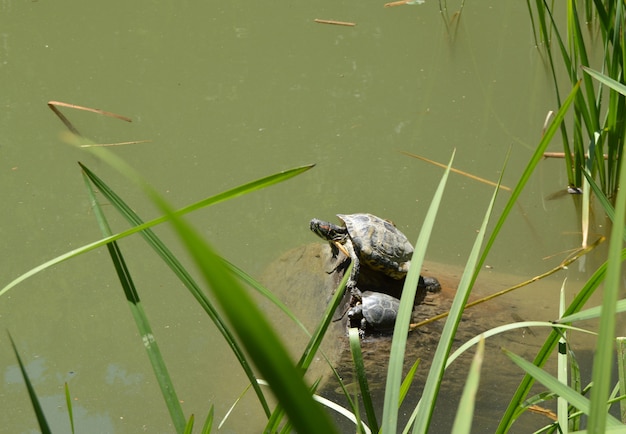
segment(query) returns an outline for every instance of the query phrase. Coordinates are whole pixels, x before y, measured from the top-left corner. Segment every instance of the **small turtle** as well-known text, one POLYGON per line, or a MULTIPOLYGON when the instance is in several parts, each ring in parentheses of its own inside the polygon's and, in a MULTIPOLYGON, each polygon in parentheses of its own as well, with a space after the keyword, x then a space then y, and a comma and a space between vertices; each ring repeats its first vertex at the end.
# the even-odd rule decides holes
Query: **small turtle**
POLYGON ((334 252, 340 249, 350 258, 353 264, 352 272, 348 281, 347 286, 355 299, 360 300, 360 292, 356 287, 360 264, 360 262, 395 279, 402 279, 406 277, 414 249, 407 237, 390 222, 373 215, 361 213, 348 215, 339 214, 336 216, 344 222, 346 226, 340 226, 313 218, 310 223, 311 230, 320 237, 330 242, 334 252))
POLYGON ((400 300, 387 294, 367 291, 362 293, 362 300, 350 309, 347 313, 349 327, 358 327, 362 336, 366 330, 371 330, 379 332, 389 332, 393 331, 400 304, 400 300))

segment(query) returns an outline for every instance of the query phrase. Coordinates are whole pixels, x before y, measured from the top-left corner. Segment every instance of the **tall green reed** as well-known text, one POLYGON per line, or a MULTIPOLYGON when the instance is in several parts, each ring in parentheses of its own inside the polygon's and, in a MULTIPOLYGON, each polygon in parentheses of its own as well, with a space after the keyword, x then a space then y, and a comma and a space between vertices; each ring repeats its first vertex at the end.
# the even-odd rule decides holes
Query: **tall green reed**
POLYGON ((626 125, 623 120, 626 115, 626 101, 623 95, 610 88, 606 91, 596 86, 591 77, 583 73, 581 67, 588 67, 601 71, 610 78, 623 84, 626 61, 626 48, 624 40, 624 3, 619 0, 587 0, 583 2, 569 0, 565 3, 558 2, 549 4, 544 0, 535 0, 534 6, 527 0, 528 8, 536 42, 542 46, 551 72, 558 107, 562 104, 561 95, 562 89, 572 86, 581 79, 584 84, 575 101, 572 121, 561 125, 561 136, 566 169, 570 186, 583 187, 584 170, 589 170, 593 178, 597 178, 602 191, 610 198, 614 198, 619 187, 620 166, 626 134, 626 125), (561 15, 565 12, 565 20, 561 15))

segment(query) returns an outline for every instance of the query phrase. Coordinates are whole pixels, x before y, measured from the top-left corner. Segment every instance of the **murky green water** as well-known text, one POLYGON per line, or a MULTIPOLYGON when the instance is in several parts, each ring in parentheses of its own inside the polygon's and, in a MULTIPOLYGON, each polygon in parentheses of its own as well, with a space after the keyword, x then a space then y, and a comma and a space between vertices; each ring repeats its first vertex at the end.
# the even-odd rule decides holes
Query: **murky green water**
MULTIPOLYGON (((259 2, 180 3, 175 6, 143 2, 21 2, 0 1, 0 180, 4 209, 0 221, 2 285, 42 262, 100 237, 76 163, 79 159, 120 192, 145 219, 157 215, 138 190, 88 153, 69 148, 57 138, 64 127, 45 105, 50 99, 99 108, 132 117, 132 124, 80 112, 64 110, 82 133, 100 143, 147 139, 152 142, 116 148, 114 152, 134 166, 178 207, 253 179, 298 165, 317 163, 315 169, 287 183, 195 213, 189 217, 224 256, 255 276, 286 250, 317 240, 307 229, 310 217, 330 219, 337 213, 370 212, 392 220, 414 240, 443 170, 400 154, 405 150, 446 164, 456 148, 456 168, 496 181, 510 149, 511 155, 502 183, 514 185, 538 142, 545 114, 555 106, 546 68, 535 48, 524 2, 472 2, 447 27, 435 1, 420 7, 382 8, 382 3, 329 1, 270 5, 259 2), (354 21, 355 28, 316 24, 314 18, 354 21)), ((68 430, 62 383, 70 385, 78 432, 172 432, 168 417, 106 252, 101 250, 60 265, 25 282, 0 299, 0 327, 11 330, 55 431, 68 430)), ((245 387, 245 379, 210 322, 141 240, 134 238, 121 242, 187 413, 202 416, 213 403, 219 420, 245 387)), ((567 184, 560 161, 545 161, 534 175, 488 261, 493 270, 528 278, 557 265, 565 251, 581 244, 573 199, 546 201, 542 198, 567 184)), ((428 259, 455 266, 464 263, 493 189, 459 176, 451 176, 432 239, 428 259)), ((2 337, 0 363, 4 378, 0 396, 6 432, 32 432, 37 427, 7 338, 2 337)), ((225 426, 223 432, 255 432, 260 409, 249 396, 225 426)), ((167 240, 175 240, 165 227, 158 232, 167 240)), ((127 227, 112 215, 115 231, 127 227)), ((557 288, 545 304, 554 306, 557 288)), ((450 17, 459 5, 450 3, 450 17)))

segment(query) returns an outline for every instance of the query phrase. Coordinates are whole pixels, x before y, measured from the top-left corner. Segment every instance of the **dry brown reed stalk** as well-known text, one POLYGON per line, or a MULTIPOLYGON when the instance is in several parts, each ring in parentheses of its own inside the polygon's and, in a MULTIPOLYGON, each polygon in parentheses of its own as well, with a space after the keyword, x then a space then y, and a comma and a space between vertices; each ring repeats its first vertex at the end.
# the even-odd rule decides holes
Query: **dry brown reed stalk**
MULTIPOLYGON (((68 129, 72 133, 78 136, 83 137, 67 117, 60 111, 58 107, 64 107, 98 114, 128 122, 132 122, 132 119, 125 116, 99 109, 82 106, 56 101, 49 101, 47 104, 50 109, 54 112, 68 129)), ((134 144, 150 142, 150 140, 140 140, 136 141, 121 142, 108 144, 86 144, 80 146, 82 147, 98 147, 121 146, 130 144, 134 144)))
POLYGON ((355 24, 357 23, 332 20, 318 19, 314 19, 314 22, 323 24, 327 24, 344 26, 348 26, 352 27, 357 25, 355 24))
MULTIPOLYGON (((491 186, 498 187, 501 189, 508 191, 512 191, 510 188, 500 184, 500 185, 491 181, 487 180, 463 171, 454 168, 450 168, 450 171, 491 186)), ((439 167, 446 169, 448 167, 443 164, 426 158, 421 156, 404 151, 400 151, 401 153, 411 157, 416 158, 439 167)))

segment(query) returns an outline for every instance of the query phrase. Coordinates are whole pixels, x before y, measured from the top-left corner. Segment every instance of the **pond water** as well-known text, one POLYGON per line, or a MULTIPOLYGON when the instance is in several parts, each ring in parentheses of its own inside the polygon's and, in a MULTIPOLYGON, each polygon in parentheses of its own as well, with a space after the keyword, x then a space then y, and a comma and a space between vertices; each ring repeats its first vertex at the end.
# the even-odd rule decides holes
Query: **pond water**
MULTIPOLYGON (((318 1, 269 6, 260 2, 181 2, 173 6, 142 2, 26 2, 0 1, 0 182, 5 210, 0 218, 0 271, 4 284, 42 262, 100 237, 76 161, 82 161, 121 194, 145 220, 158 215, 139 190, 89 153, 68 147, 58 139, 64 127, 45 105, 54 100, 116 112, 134 119, 131 124, 78 111, 64 111, 82 134, 101 144, 145 139, 151 142, 114 148, 114 152, 136 168, 178 208, 258 177, 313 162, 317 167, 286 183, 194 213, 188 217, 222 255, 256 277, 284 252, 317 240, 307 227, 311 217, 332 220, 337 213, 369 212, 392 220, 414 241, 443 170, 405 155, 402 150, 447 164, 456 148, 455 167, 495 182, 511 152, 502 184, 514 186, 539 140, 546 112, 556 109, 548 70, 535 46, 525 3, 488 1, 467 4, 458 16, 459 3, 449 3, 447 14, 440 14, 438 2, 383 9, 383 3, 318 1), (355 22, 353 27, 314 23, 316 18, 355 22)), ((62 383, 69 383, 79 432, 172 432, 167 414, 106 251, 102 249, 39 273, 0 298, 0 326, 13 335, 54 431, 68 431, 62 383)), ((135 237, 120 242, 187 413, 202 418, 212 403, 219 421, 246 386, 246 380, 210 321, 141 240, 135 237)), ((506 284, 514 284, 552 268, 581 243, 575 197, 549 201, 544 198, 568 184, 560 161, 549 160, 539 166, 489 257, 490 272, 509 277, 506 284)), ((455 269, 465 263, 493 188, 453 174, 449 181, 429 247, 428 259, 455 269)), ((2 336, 0 401, 6 432, 33 432, 37 426, 8 339, 2 336)), ((543 296, 531 291, 513 299, 529 317, 535 310, 540 319, 554 319, 562 272, 543 296)), ((248 395, 222 432, 258 432, 259 407, 248 395)), ((588 259, 586 269, 571 268, 567 273, 572 293, 602 259, 602 252, 588 259)), ((179 252, 175 237, 165 226, 156 231, 179 252)), ((127 227, 113 212, 109 213, 115 232, 127 227)), ((504 205, 507 193, 501 194, 495 215, 504 205)))

